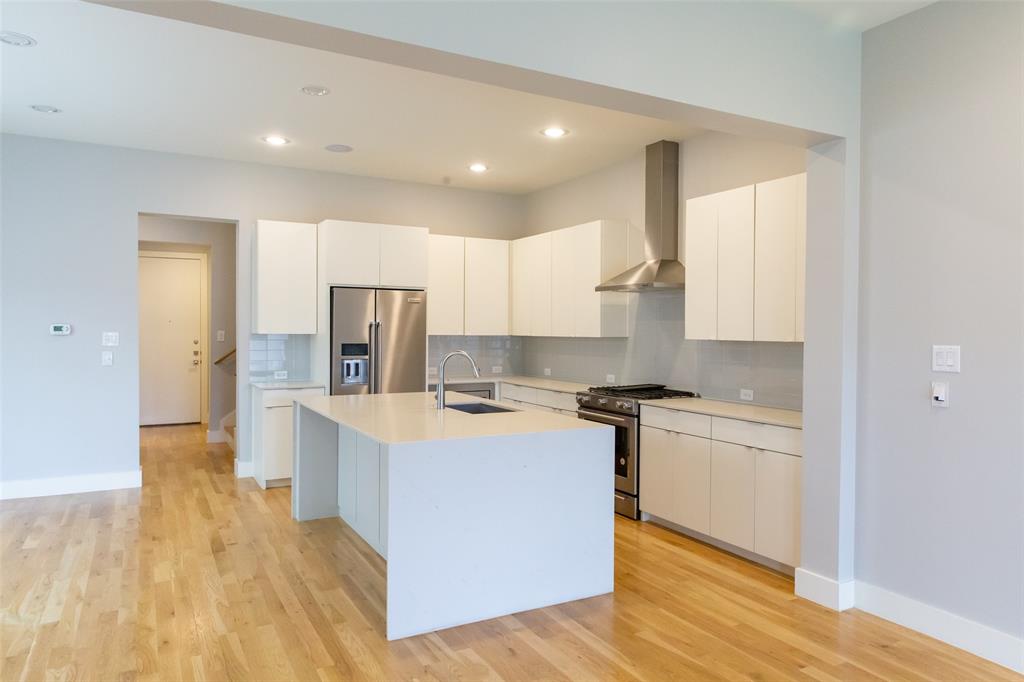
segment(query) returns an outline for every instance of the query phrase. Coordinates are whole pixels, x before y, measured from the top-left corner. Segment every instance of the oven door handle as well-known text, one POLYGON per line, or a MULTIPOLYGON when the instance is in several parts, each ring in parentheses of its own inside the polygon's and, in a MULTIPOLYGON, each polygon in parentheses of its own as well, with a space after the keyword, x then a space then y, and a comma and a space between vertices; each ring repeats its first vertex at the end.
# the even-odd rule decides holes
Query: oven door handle
POLYGON ((579 418, 586 420, 598 422, 610 425, 617 425, 625 427, 629 427, 633 420, 628 418, 607 414, 583 408, 578 408, 577 413, 579 418))

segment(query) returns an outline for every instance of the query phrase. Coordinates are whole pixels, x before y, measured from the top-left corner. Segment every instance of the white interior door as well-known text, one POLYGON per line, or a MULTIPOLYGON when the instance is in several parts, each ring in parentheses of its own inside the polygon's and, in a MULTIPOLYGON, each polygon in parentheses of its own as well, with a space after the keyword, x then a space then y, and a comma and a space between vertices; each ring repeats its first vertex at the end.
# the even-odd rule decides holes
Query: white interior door
POLYGON ((198 258, 139 256, 140 333, 140 425, 197 423, 201 421, 202 359, 201 333, 202 321, 202 261, 198 258))

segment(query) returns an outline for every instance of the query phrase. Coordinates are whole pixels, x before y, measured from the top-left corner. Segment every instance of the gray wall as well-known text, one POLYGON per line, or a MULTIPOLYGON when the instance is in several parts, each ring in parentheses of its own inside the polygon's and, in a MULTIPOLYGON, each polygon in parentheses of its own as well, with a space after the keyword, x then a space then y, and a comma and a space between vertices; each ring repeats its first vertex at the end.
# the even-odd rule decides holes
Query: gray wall
MULTIPOLYGON (((2 166, 3 382, 0 393, 4 408, 0 481, 138 470, 138 307, 137 282, 138 220, 139 212, 237 221, 237 328, 244 336, 250 328, 250 261, 252 229, 257 218, 315 221, 330 217, 426 226, 438 232, 497 237, 516 235, 522 222, 521 202, 516 197, 368 178, 11 135, 2 136, 2 166), (112 368, 99 365, 101 331, 120 331, 122 340, 112 368), (75 332, 69 337, 50 337, 46 330, 50 322, 71 322, 75 332)), ((249 388, 243 384, 238 392, 239 458, 249 459, 249 388)), ((239 343, 239 368, 248 367, 248 344, 239 343)))
POLYGON ((141 249, 174 249, 177 245, 204 246, 208 254, 210 273, 210 356, 207 360, 210 392, 209 403, 209 423, 211 430, 217 430, 221 419, 235 409, 235 376, 221 367, 212 363, 236 346, 235 321, 235 240, 236 224, 230 223, 190 220, 163 216, 143 215, 139 217, 138 237, 141 249), (216 336, 217 329, 225 331, 225 341, 219 342, 216 336))
MULTIPOLYGON (((592 383, 604 383, 607 374, 614 374, 619 383, 654 382, 694 389, 709 397, 738 400, 741 387, 753 389, 757 403, 800 409, 802 401, 803 344, 696 341, 684 340, 683 328, 685 293, 646 293, 631 296, 628 339, 582 339, 526 338, 523 343, 523 366, 528 374, 541 374, 549 368, 552 376, 592 383)), ((683 142, 680 155, 680 253, 684 248, 685 199, 804 171, 806 159, 805 149, 714 133, 707 133, 683 142)), ((622 219, 642 228, 644 205, 643 191, 644 159, 642 153, 608 168, 526 196, 526 233, 533 234, 601 218, 622 219)))
POLYGON ((1024 208, 1022 204, 1024 139, 1023 4, 941 2, 865 33, 863 47, 862 305, 856 518, 856 578, 1018 636, 1024 636, 1024 273, 1024 208), (933 374, 930 370, 930 344, 961 344, 962 374, 933 374), (929 406, 929 381, 942 379, 951 382, 950 407, 940 410, 929 406))

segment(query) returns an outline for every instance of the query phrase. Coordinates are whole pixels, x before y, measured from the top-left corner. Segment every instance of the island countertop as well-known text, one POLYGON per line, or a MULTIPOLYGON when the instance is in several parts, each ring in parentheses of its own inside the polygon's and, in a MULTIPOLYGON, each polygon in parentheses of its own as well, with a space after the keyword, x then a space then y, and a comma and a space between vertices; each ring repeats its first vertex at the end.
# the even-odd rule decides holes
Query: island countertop
MULTIPOLYGON (((584 430, 609 428, 603 425, 563 415, 533 410, 521 410, 504 406, 509 412, 482 414, 470 414, 451 409, 437 410, 435 406, 435 393, 403 393, 343 396, 316 396, 296 401, 301 405, 336 423, 349 427, 380 443, 391 444, 574 430, 584 430)), ((446 395, 447 404, 478 403, 501 404, 450 391, 446 395)))

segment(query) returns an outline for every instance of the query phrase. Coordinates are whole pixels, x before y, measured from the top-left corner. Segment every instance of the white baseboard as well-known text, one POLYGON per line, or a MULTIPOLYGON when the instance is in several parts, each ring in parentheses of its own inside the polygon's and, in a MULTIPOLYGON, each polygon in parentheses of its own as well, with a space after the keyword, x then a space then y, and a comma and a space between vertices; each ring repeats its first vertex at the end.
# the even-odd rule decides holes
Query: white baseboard
POLYGON ((236 478, 253 477, 254 472, 253 463, 250 461, 241 461, 236 458, 235 461, 235 470, 236 478))
POLYGON ((1017 637, 913 599, 858 580, 856 584, 856 605, 859 609, 922 633, 1020 673, 1024 673, 1024 639, 1017 637))
POLYGON ((140 469, 128 471, 32 479, 0 481, 0 499, 15 499, 133 488, 142 487, 142 474, 140 469))
POLYGON ((227 442, 227 434, 222 430, 208 430, 206 439, 207 443, 220 443, 227 442))
POLYGON ((833 579, 825 577, 802 568, 797 568, 794 575, 796 595, 809 600, 836 611, 842 611, 854 607, 855 597, 855 584, 853 580, 841 583, 833 579))

